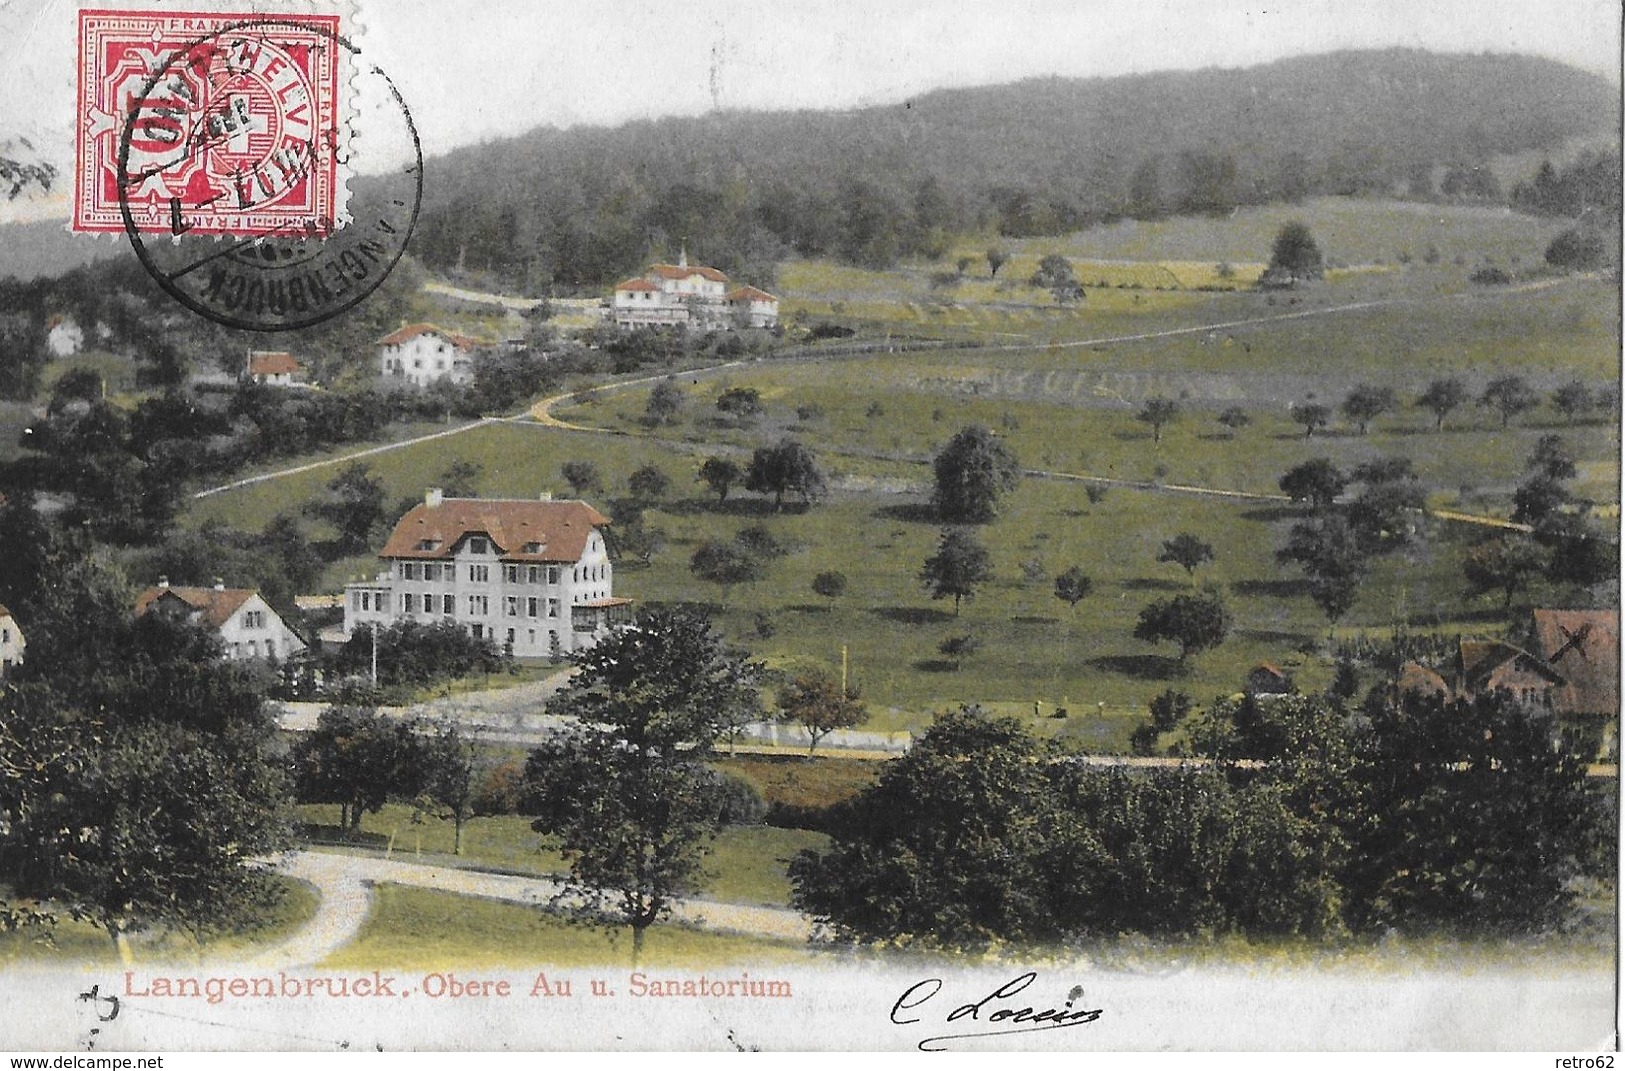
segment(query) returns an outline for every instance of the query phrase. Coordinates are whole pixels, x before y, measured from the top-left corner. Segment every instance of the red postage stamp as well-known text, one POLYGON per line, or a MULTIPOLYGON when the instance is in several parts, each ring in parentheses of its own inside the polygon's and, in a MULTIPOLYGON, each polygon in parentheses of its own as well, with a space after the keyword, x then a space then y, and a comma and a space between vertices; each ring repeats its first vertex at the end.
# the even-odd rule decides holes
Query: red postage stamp
POLYGON ((257 15, 208 12, 84 10, 79 17, 76 179, 73 228, 89 232, 190 233, 257 236, 324 233, 333 227, 339 181, 341 61, 338 14, 257 15))

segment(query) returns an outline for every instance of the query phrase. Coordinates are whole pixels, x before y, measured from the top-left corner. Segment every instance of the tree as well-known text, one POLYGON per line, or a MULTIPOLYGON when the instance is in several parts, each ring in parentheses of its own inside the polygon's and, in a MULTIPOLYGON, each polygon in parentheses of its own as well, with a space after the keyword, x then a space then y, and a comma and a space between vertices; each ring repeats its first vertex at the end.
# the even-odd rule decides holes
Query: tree
POLYGON ((1135 416, 1136 420, 1152 427, 1154 443, 1159 444, 1163 427, 1177 418, 1178 406, 1175 401, 1162 397, 1154 397, 1147 400, 1135 416))
POLYGON ((1228 430, 1230 437, 1234 437, 1237 432, 1246 427, 1251 423, 1250 417, 1244 409, 1238 406, 1231 406, 1223 410, 1217 418, 1218 422, 1228 430))
POLYGON ((955 616, 959 614, 961 600, 973 599, 978 587, 992 577, 991 559, 987 550, 968 529, 947 528, 942 531, 936 553, 926 559, 921 574, 921 580, 934 601, 951 596, 954 600, 955 616))
POLYGON ((1510 519, 1517 523, 1527 523, 1538 527, 1559 515, 1560 511, 1572 501, 1572 495, 1562 482, 1541 472, 1521 484, 1514 490, 1514 509, 1510 519))
POLYGON ((690 563, 691 572, 698 579, 719 585, 722 592, 722 601, 726 603, 730 589, 736 584, 757 582, 766 574, 765 562, 736 542, 705 541, 692 555, 690 563))
POLYGON ((1341 409, 1345 416, 1354 421, 1358 427, 1361 435, 1366 435, 1370 421, 1396 407, 1395 394, 1391 388, 1362 383, 1356 386, 1343 401, 1341 409))
POLYGON ((1544 254, 1546 262, 1555 267, 1571 270, 1586 271, 1595 270, 1603 265, 1608 255, 1609 244, 1602 234, 1591 228, 1577 228, 1564 231, 1550 242, 1544 254))
POLYGON ((1181 533, 1172 539, 1164 541, 1157 559, 1159 563, 1173 563, 1183 567, 1194 582, 1194 570, 1199 566, 1214 559, 1213 546, 1191 533, 1181 533))
POLYGON ((1068 604, 1072 608, 1092 591, 1093 584, 1091 578, 1085 575, 1079 566, 1073 565, 1056 576, 1054 584, 1054 593, 1056 598, 1068 604))
POLYGON ((1572 425, 1582 416, 1591 411, 1596 403, 1594 395, 1588 386, 1580 380, 1572 380, 1557 388, 1551 395, 1552 406, 1572 425))
POLYGON ((1308 575, 1311 596, 1333 626, 1352 607, 1365 576, 1367 553, 1354 530, 1341 515, 1326 514, 1293 526, 1286 545, 1276 553, 1279 561, 1298 563, 1308 575))
POLYGON ((719 504, 726 501, 727 496, 732 488, 743 481, 745 473, 739 464, 728 458, 722 457, 710 457, 702 464, 698 476, 714 492, 718 494, 719 504))
POLYGON ((480 768, 479 753, 475 743, 464 735, 454 719, 442 718, 428 725, 412 740, 412 752, 407 761, 419 786, 418 809, 454 824, 454 855, 461 855, 464 823, 474 814, 480 768))
POLYGON ((459 458, 453 461, 441 472, 437 482, 446 498, 473 498, 478 496, 478 484, 484 469, 478 463, 459 458))
POLYGON ((309 507, 313 514, 328 521, 337 530, 339 547, 345 553, 356 553, 367 549, 373 532, 385 521, 385 490, 382 480, 374 475, 365 463, 358 461, 345 466, 327 485, 328 496, 309 507))
POLYGON ((866 716, 865 708, 854 694, 843 692, 839 684, 825 673, 809 672, 798 675, 778 691, 779 720, 800 725, 810 734, 809 755, 813 753, 818 742, 836 729, 848 728, 860 724, 866 716))
POLYGON ((1426 390, 1416 400, 1415 404, 1419 407, 1426 409, 1435 415, 1435 430, 1442 430, 1443 422, 1449 414, 1467 401, 1469 396, 1465 384, 1459 379, 1452 377, 1433 379, 1426 390))
POLYGON ((986 426, 977 424, 963 427, 933 459, 935 482, 932 504, 941 519, 951 523, 974 524, 987 523, 995 517, 1000 496, 1015 489, 1021 480, 1021 466, 1007 446, 986 426))
POLYGON ((602 481, 596 465, 592 461, 576 459, 567 461, 560 467, 560 474, 570 488, 573 495, 580 498, 591 492, 602 490, 602 481))
POLYGON ((1562 437, 1555 434, 1545 434, 1538 439, 1535 447, 1527 461, 1528 468, 1552 480, 1567 480, 1576 476, 1577 470, 1575 458, 1562 437))
POLYGON ((671 479, 662 470, 652 464, 643 466, 633 472, 628 478, 628 488, 635 499, 641 502, 655 502, 662 498, 671 487, 671 479))
POLYGON ((1171 732, 1194 708, 1190 696, 1183 692, 1171 689, 1167 689, 1150 701, 1149 708, 1151 723, 1158 733, 1171 732))
POLYGON ((724 788, 702 762, 726 726, 758 712, 762 666, 726 645, 702 615, 686 609, 644 609, 630 625, 611 634, 578 658, 579 672, 549 704, 550 712, 576 719, 580 725, 533 752, 527 764, 528 781, 541 787, 536 830, 556 837, 571 869, 567 887, 595 917, 608 913, 633 930, 633 962, 640 960, 647 928, 670 912, 673 898, 696 890, 703 879, 703 851, 722 821, 724 788))
POLYGON ((1295 502, 1308 501, 1319 510, 1330 507, 1345 489, 1349 480, 1328 458, 1317 458, 1299 464, 1282 476, 1279 481, 1279 488, 1295 502))
POLYGON ((797 493, 807 505, 820 497, 826 489, 825 481, 810 450, 795 439, 787 438, 770 447, 759 447, 754 450, 744 481, 745 488, 751 492, 774 495, 774 512, 781 510, 785 493, 797 493))
POLYGON ((1503 538, 1493 538, 1470 548, 1463 560, 1463 572, 1473 596, 1499 590, 1503 596, 1503 611, 1510 609, 1513 600, 1519 592, 1526 590, 1530 583, 1550 568, 1550 553, 1533 539, 1522 535, 1510 535, 1503 538))
POLYGON ((1331 411, 1327 406, 1315 403, 1307 403, 1300 405, 1292 405, 1290 412, 1292 420, 1305 429, 1305 439, 1312 437, 1314 431, 1325 427, 1330 423, 1331 411))
POLYGON ((1039 288, 1048 289, 1070 284, 1075 284, 1076 280, 1071 263, 1065 256, 1058 254, 1047 254, 1041 260, 1038 268, 1030 280, 1030 285, 1039 288))
POLYGON ((813 579, 811 585, 813 592, 827 599, 832 603, 846 592, 848 584, 846 576, 838 571, 825 571, 817 574, 813 579))
POLYGON ((948 636, 938 643, 937 651, 952 661, 956 673, 961 667, 963 661, 978 652, 982 646, 982 641, 977 635, 965 633, 948 636))
POLYGON ((984 254, 990 270, 990 278, 996 278, 997 272, 1009 259, 1009 253, 997 247, 990 247, 984 254))
POLYGON ((1281 227, 1272 245, 1271 258, 1265 276, 1280 278, 1290 282, 1305 280, 1317 280, 1323 277, 1324 267, 1322 254, 1308 227, 1300 221, 1290 221, 1281 227))
POLYGON ((757 416, 761 411, 760 392, 754 388, 746 387, 730 387, 721 392, 716 400, 716 407, 719 412, 742 418, 757 416))
POLYGON ((1487 386, 1478 403, 1481 408, 1493 409, 1500 415, 1503 429, 1508 427, 1511 419, 1536 407, 1540 398, 1520 375, 1505 375, 1492 380, 1487 386))
POLYGON ((414 751, 411 724, 390 718, 374 708, 342 705, 327 708, 319 715, 316 728, 297 741, 290 756, 299 798, 304 802, 337 804, 341 807, 340 827, 359 832, 363 813, 376 813, 392 797, 415 795, 415 787, 408 783, 410 761, 414 751))
POLYGON ((683 392, 677 384, 670 380, 662 380, 651 389, 646 405, 645 420, 651 427, 673 422, 681 411, 684 400, 683 392))
POLYGON ((1180 645, 1180 662, 1182 666, 1195 654, 1219 645, 1228 635, 1231 623, 1228 611, 1215 595, 1180 595, 1168 600, 1160 600, 1149 605, 1142 610, 1133 633, 1135 638, 1155 643, 1167 640, 1180 645))

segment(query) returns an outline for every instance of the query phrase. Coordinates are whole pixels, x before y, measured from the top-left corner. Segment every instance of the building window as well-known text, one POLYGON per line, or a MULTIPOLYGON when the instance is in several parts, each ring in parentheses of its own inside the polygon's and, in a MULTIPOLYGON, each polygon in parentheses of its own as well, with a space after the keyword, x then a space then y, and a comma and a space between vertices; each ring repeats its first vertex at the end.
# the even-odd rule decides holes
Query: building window
POLYGON ((469 538, 468 548, 471 553, 480 554, 484 554, 489 553, 490 546, 488 538, 478 536, 469 538))
POLYGON ((507 565, 503 567, 505 583, 515 584, 520 583, 521 567, 516 565, 507 565))
POLYGON ((547 616, 550 618, 558 618, 560 615, 560 599, 548 599, 547 607, 548 609, 547 616))
POLYGON ((534 584, 541 583, 543 574, 540 566, 529 566, 527 570, 527 583, 534 584))
POLYGON ((487 596, 479 595, 470 595, 468 599, 469 615, 474 616, 489 616, 489 600, 487 596))
POLYGON ((449 616, 455 614, 455 600, 453 595, 449 594, 443 595, 442 610, 443 614, 449 616))
POLYGON ((436 549, 439 545, 438 541, 431 539, 422 539, 417 545, 417 549, 421 551, 428 551, 436 549))
POLYGON ((469 568, 469 578, 471 582, 484 583, 489 581, 489 566, 483 565, 471 565, 469 568))
POLYGON ((525 544, 524 548, 524 552, 528 554, 538 554, 542 552, 543 543, 538 542, 530 542, 525 544))
POLYGON ((243 627, 249 629, 260 629, 265 627, 265 622, 264 611, 245 611, 243 615, 243 627))
POLYGON ((401 608, 403 613, 408 614, 414 613, 416 605, 416 596, 411 593, 405 593, 401 595, 401 608))
POLYGON ((530 597, 526 599, 527 607, 527 616, 531 618, 535 618, 539 616, 539 606, 540 600, 535 597, 530 597))
POLYGON ((527 632, 527 641, 528 645, 533 647, 536 642, 536 629, 529 629, 527 632))
POLYGON ((519 613, 520 599, 516 596, 507 596, 505 599, 505 615, 511 617, 517 617, 519 613))
POLYGON ((547 583, 551 585, 557 585, 560 581, 560 568, 557 566, 549 566, 547 570, 547 583))
POLYGON ((480 624, 476 623, 470 626, 470 633, 475 639, 483 638, 484 634, 484 626, 480 624))

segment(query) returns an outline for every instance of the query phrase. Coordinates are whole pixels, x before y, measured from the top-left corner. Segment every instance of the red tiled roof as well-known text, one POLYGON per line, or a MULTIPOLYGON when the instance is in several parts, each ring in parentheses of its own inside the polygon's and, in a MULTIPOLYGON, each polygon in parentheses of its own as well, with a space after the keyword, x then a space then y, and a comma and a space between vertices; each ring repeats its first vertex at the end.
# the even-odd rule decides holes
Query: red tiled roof
POLYGON ((429 323, 418 323, 404 326, 384 336, 377 341, 377 345, 386 346, 398 345, 424 334, 433 334, 446 339, 461 349, 472 349, 484 344, 481 340, 468 336, 449 332, 429 323))
POLYGON ((629 605, 634 601, 630 598, 616 597, 607 597, 593 600, 578 604, 584 607, 591 608, 608 608, 629 605))
POLYGON ((643 278, 635 278, 624 281, 615 287, 615 291, 659 291, 659 287, 643 278))
POLYGON ((583 501, 568 500, 447 499, 437 506, 419 504, 401 518, 380 554, 384 558, 435 559, 451 558, 458 543, 470 533, 489 536, 502 558, 520 561, 573 562, 580 560, 592 530, 610 523, 608 518, 583 501), (522 548, 531 543, 541 543, 541 550, 527 553, 522 548))
POLYGON ((1464 641, 1460 643, 1457 658, 1458 687, 1469 694, 1476 693, 1484 688, 1495 671, 1509 662, 1516 662, 1519 669, 1532 672, 1554 684, 1563 684, 1563 677, 1544 661, 1513 645, 1500 641, 1464 641))
POLYGON ((726 300, 770 301, 775 302, 779 300, 776 296, 749 285, 744 285, 726 294, 726 300))
POLYGON ((1441 675, 1435 671, 1415 661, 1407 661, 1401 667, 1396 686, 1399 693, 1403 694, 1415 692, 1425 695, 1441 695, 1449 698, 1450 689, 1441 675))
POLYGON ((251 351, 249 355, 248 374, 256 375, 296 374, 302 371, 302 366, 290 353, 278 351, 251 351))
POLYGON ((1619 683, 1619 613, 1614 610, 1563 610, 1535 609, 1533 613, 1531 644, 1537 654, 1563 675, 1566 683, 1553 692, 1554 707, 1563 712, 1617 715, 1620 710, 1619 683))
POLYGON ((245 603, 258 593, 251 589, 217 589, 210 587, 169 586, 147 588, 138 596, 135 606, 136 616, 143 616, 161 597, 172 596, 194 610, 202 612, 204 621, 218 630, 245 603))
POLYGON ((654 264, 649 269, 649 274, 672 280, 679 280, 698 275, 710 281, 724 283, 728 282, 728 276, 720 270, 704 266, 682 266, 666 264, 654 264))

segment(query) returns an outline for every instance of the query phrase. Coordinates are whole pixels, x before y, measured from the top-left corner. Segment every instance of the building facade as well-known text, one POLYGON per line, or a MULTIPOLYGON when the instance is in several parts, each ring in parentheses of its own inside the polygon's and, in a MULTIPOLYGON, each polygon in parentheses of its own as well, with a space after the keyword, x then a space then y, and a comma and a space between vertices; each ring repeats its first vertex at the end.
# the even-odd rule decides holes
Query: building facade
POLYGON ((16 666, 22 662, 26 643, 22 633, 13 615, 4 605, 0 605, 0 677, 4 677, 16 666))
POLYGON ((220 580, 212 587, 171 586, 166 578, 160 578, 158 585, 142 592, 137 598, 135 612, 138 617, 150 613, 162 614, 215 630, 221 640, 225 657, 231 660, 285 660, 304 651, 306 645, 255 590, 227 588, 220 580))
POLYGON ((475 338, 443 330, 432 324, 420 323, 404 326, 378 340, 380 373, 387 381, 422 386, 444 379, 460 384, 472 381, 474 354, 483 343, 475 338))
POLYGON ((729 276, 715 268, 689 265, 684 249, 677 264, 654 264, 642 275, 616 285, 609 314, 617 326, 624 328, 670 326, 712 327, 774 327, 778 321, 778 298, 754 287, 742 286, 729 290, 729 276))
POLYGON ((347 638, 359 628, 385 627, 407 619, 427 624, 450 620, 481 638, 489 638, 518 657, 557 657, 586 649, 629 615, 629 600, 613 595, 613 572, 602 530, 610 521, 585 501, 448 498, 431 488, 423 501, 400 519, 380 555, 385 567, 372 581, 346 585, 343 632, 347 638))
POLYGON ((303 381, 305 369, 291 353, 280 351, 248 351, 245 367, 245 376, 256 383, 275 386, 295 386, 303 381))

